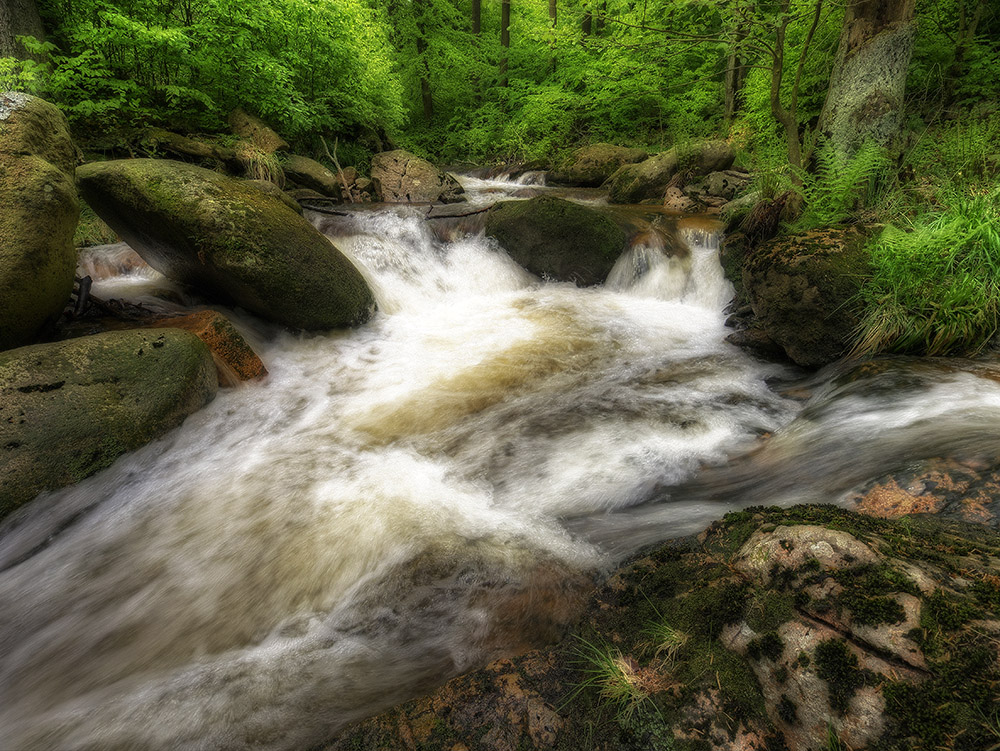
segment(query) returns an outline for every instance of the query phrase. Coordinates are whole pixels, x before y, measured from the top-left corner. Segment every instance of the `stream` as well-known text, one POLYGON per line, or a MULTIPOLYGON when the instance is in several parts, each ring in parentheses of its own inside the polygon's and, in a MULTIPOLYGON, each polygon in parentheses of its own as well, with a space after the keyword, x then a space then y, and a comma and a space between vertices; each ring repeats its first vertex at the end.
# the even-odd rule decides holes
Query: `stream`
MULTIPOLYGON (((726 342, 725 307, 733 292, 718 263, 718 227, 704 218, 662 218, 683 251, 651 239, 626 251, 603 288, 541 282, 514 264, 498 246, 464 225, 425 218, 417 209, 385 208, 310 218, 358 265, 375 291, 380 313, 357 330, 291 335, 238 311, 225 310, 260 354, 271 374, 262 381, 227 390, 176 430, 71 489, 44 494, 0 525, 0 747, 16 749, 300 749, 319 746, 340 728, 491 660, 557 638, 592 588, 595 575, 648 544, 698 531, 727 511, 752 504, 836 501, 864 482, 916 458, 954 452, 1000 454, 1000 377, 989 365, 898 362, 873 378, 856 378, 846 365, 807 378, 793 369, 757 361, 726 342)), ((173 309, 192 302, 149 268, 125 265, 95 283, 94 293, 173 309)), ((525 190, 514 182, 464 179, 473 205, 525 190)), ((602 201, 593 191, 576 200, 602 201)))

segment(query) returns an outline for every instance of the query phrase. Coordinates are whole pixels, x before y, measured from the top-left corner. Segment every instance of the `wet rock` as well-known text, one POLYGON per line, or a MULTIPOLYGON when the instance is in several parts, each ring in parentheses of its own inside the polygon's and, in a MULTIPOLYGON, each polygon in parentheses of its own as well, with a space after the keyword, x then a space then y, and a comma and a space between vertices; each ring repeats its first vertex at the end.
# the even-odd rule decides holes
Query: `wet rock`
POLYGON ((342 186, 340 180, 333 172, 320 163, 310 158, 298 155, 289 155, 282 163, 282 167, 286 176, 303 187, 316 191, 325 196, 340 197, 342 192, 342 186))
POLYGON ((326 329, 357 324, 367 319, 374 308, 374 297, 360 273, 321 233, 287 206, 238 180, 191 165, 165 160, 138 159, 89 164, 80 168, 78 176, 81 189, 91 206, 152 266, 172 279, 191 285, 217 301, 237 304, 263 317, 294 328, 326 329))
POLYGON ((751 179, 749 174, 730 170, 712 172, 699 179, 684 185, 683 193, 694 200, 703 200, 708 197, 721 198, 730 201, 750 184, 751 179))
POLYGON ((235 386, 240 382, 256 379, 267 375, 267 370, 257 354, 227 317, 214 310, 206 310, 184 315, 157 320, 150 325, 154 328, 175 328, 193 333, 207 345, 212 353, 221 386, 235 386))
POLYGON ((650 155, 642 149, 622 147, 606 143, 596 143, 577 149, 556 169, 548 173, 548 182, 583 187, 599 187, 618 169, 624 165, 636 163, 644 160, 650 155))
POLYGON ((229 116, 229 123, 233 133, 249 142, 266 153, 273 153, 277 151, 287 151, 289 147, 288 143, 262 120, 240 108, 232 110, 229 116))
POLYGON ((79 215, 79 203, 73 181, 76 155, 65 118, 54 106, 38 98, 16 93, 0 93, 0 350, 31 343, 42 328, 59 317, 72 292, 76 255, 73 239, 79 215))
POLYGON ((498 662, 453 680, 425 698, 414 700, 351 728, 328 748, 505 749, 600 749, 696 748, 808 751, 829 748, 989 748, 996 739, 980 714, 994 705, 993 683, 1000 679, 1000 650, 996 645, 1000 603, 1000 534, 985 528, 926 519, 908 525, 866 517, 828 506, 800 506, 789 509, 754 509, 727 515, 695 540, 667 544, 616 569, 594 596, 580 624, 559 644, 498 662), (911 573, 916 569, 931 586, 917 587, 911 573))
POLYGON ((488 211, 485 234, 497 240, 516 262, 537 276, 588 286, 602 283, 626 245, 626 234, 616 223, 599 212, 559 198, 544 196, 522 201, 499 202, 488 211))
POLYGON ((180 424, 184 418, 212 399, 218 386, 210 350, 192 333, 173 330, 134 330, 107 333, 49 344, 32 345, 0 353, 0 515, 6 515, 44 490, 71 485, 110 465, 118 457, 145 444, 180 424))
POLYGON ((403 150, 378 153, 372 158, 371 178, 375 191, 385 203, 451 203, 465 200, 464 190, 454 177, 440 170, 428 161, 403 150))
POLYGON ((820 230, 803 234, 775 238, 747 254, 742 269, 742 285, 758 322, 771 339, 780 344, 792 361, 805 367, 818 367, 834 361, 846 353, 851 343, 851 337, 859 322, 859 305, 855 299, 861 285, 870 272, 868 256, 864 248, 865 234, 856 228, 820 230))

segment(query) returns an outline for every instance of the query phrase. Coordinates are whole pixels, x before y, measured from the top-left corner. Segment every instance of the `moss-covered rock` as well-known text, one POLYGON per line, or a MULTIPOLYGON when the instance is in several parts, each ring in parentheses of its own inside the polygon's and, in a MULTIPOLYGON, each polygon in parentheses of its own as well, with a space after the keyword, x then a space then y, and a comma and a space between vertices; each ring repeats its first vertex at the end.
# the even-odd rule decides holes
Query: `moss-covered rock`
POLYGON ((174 427, 213 398, 217 388, 215 366, 208 348, 193 334, 177 330, 137 330, 107 333, 49 344, 32 345, 0 353, 0 516, 6 515, 42 491, 73 484, 110 465, 119 456, 141 446, 174 427))
POLYGON ((310 158, 299 155, 290 155, 283 160, 282 167, 287 177, 302 186, 316 191, 326 196, 341 198, 343 187, 339 178, 330 170, 320 163, 310 158))
POLYGON ((261 378, 267 374, 267 370, 260 358, 228 318, 215 310, 204 310, 197 312, 155 320, 150 326, 154 328, 176 328, 193 333, 209 347, 215 361, 221 386, 235 386, 240 382, 261 378))
POLYGON ((865 247, 866 233, 854 227, 843 229, 829 229, 776 238, 746 254, 742 269, 742 286, 753 309, 757 322, 771 339, 782 347, 790 359, 802 366, 818 367, 834 361, 846 353, 859 321, 860 305, 856 299, 857 293, 870 272, 869 257, 865 247))
POLYGON ((287 151, 289 147, 288 143, 276 132, 262 120, 240 108, 236 108, 230 114, 228 120, 233 133, 252 144, 256 147, 269 154, 278 151, 287 151))
POLYGON ((809 751, 843 746, 898 751, 913 749, 985 749, 996 743, 994 683, 1000 679, 1000 584, 1000 535, 990 529, 925 518, 899 523, 869 518, 828 506, 800 506, 789 509, 751 509, 727 515, 695 540, 668 544, 615 570, 594 597, 582 621, 564 641, 456 678, 426 698, 413 700, 351 728, 327 748, 335 751, 365 748, 443 750, 553 749, 732 751, 739 749, 809 751), (908 603, 899 612, 863 625, 858 614, 886 599, 908 603), (767 550, 774 554, 770 567, 761 558, 767 550), (736 568, 739 561, 753 564, 743 573, 736 568), (907 628, 899 640, 883 637, 907 628))
POLYGON ((465 200, 464 190, 454 177, 440 170, 428 161, 404 150, 377 153, 372 159, 371 178, 376 193, 380 196, 382 201, 394 203, 453 203, 465 200))
POLYGON ((92 208, 152 266, 172 279, 194 286, 213 299, 241 306, 263 317, 291 327, 315 330, 351 325, 365 321, 375 307, 371 291, 355 266, 306 220, 278 200, 243 182, 188 164, 166 160, 138 159, 86 164, 77 171, 80 188, 92 208))
POLYGON ((55 107, 40 99, 21 94, 0 94, 0 350, 29 343, 43 326, 58 317, 69 299, 72 290, 76 260, 73 238, 79 215, 79 205, 73 180, 75 151, 64 116, 55 107))
POLYGON ((548 174, 548 182, 585 187, 597 187, 604 183, 613 173, 624 165, 636 163, 644 160, 650 155, 642 149, 624 147, 606 143, 596 143, 575 150, 559 167, 548 174))
POLYGON ((728 169, 732 164, 736 154, 731 145, 724 141, 704 141, 683 145, 655 155, 636 164, 628 164, 615 171, 609 178, 609 199, 614 203, 634 204, 646 200, 662 201, 666 190, 679 171, 690 178, 728 169))
POLYGON ((626 234, 616 223, 598 211, 555 197, 543 196, 524 201, 511 201, 498 203, 488 211, 485 230, 488 237, 495 238, 516 262, 538 276, 585 286, 602 283, 626 245, 626 234))

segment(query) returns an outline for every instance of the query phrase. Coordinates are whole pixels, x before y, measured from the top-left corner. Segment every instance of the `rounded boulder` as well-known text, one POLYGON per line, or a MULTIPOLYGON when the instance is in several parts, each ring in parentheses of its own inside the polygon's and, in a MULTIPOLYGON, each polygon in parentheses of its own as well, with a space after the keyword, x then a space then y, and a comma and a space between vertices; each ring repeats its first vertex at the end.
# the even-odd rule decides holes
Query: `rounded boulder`
POLYGON ((294 328, 313 330, 329 329, 361 323, 371 315, 375 305, 371 291, 358 269, 321 233, 289 207, 244 182, 192 165, 168 160, 136 159, 86 164, 78 170, 78 184, 88 203, 149 265, 171 278, 195 287, 211 299, 240 306, 267 319, 294 328))
POLYGON ((543 196, 523 201, 510 201, 498 203, 489 210, 486 221, 486 235, 497 240, 514 260, 529 271, 541 277, 588 286, 602 283, 626 246, 626 234, 615 222, 597 211, 556 197, 543 196))

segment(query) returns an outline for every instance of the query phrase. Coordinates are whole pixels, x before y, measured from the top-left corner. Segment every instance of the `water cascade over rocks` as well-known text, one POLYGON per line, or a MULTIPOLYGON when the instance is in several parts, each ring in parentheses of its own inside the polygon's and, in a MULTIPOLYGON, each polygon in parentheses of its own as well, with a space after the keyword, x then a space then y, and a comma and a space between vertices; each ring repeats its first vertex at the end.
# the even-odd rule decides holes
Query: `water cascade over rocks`
MULTIPOLYGON (((727 343, 723 309, 731 292, 718 265, 715 230, 695 220, 678 228, 691 253, 672 255, 654 241, 627 249, 602 288, 540 282, 479 233, 444 242, 417 207, 313 219, 358 266, 376 297, 379 312, 361 328, 324 334, 293 334, 233 313, 270 371, 267 379, 225 392, 171 433, 73 488, 40 496, 0 525, 0 736, 10 748, 298 749, 321 743, 346 725, 503 654, 552 638, 573 616, 594 572, 649 542, 694 532, 733 506, 766 500, 745 491, 775 470, 808 477, 814 460, 823 465, 809 492, 863 455, 874 465, 885 436, 901 425, 913 445, 964 409, 982 422, 1000 419, 1000 384, 973 372, 944 372, 896 396, 889 389, 872 398, 843 386, 812 386, 819 400, 797 419, 803 405, 767 384, 791 383, 796 374, 754 361, 727 343), (752 453, 735 475, 697 485, 707 465, 719 472, 768 432, 782 440, 756 471, 752 453), (854 439, 846 452, 822 440, 837 427, 854 439), (846 398, 844 418, 834 403, 846 398)), ((119 294, 141 296, 166 284, 156 273, 130 273, 107 281, 119 294)), ((477 205, 477 188, 515 191, 513 183, 469 181, 470 205, 477 205)), ((796 501, 793 481, 778 488, 782 502, 796 501)))

